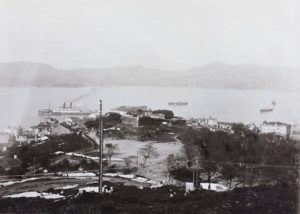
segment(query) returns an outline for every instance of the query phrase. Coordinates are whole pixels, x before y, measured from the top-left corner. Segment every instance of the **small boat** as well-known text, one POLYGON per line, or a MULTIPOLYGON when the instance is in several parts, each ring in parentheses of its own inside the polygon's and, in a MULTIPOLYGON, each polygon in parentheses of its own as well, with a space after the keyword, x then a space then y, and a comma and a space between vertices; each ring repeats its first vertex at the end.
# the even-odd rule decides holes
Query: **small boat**
POLYGON ((188 102, 185 102, 180 101, 176 102, 168 102, 168 105, 171 106, 187 106, 188 104, 188 102))
POLYGON ((260 109, 260 113, 266 113, 271 112, 275 109, 271 108, 262 108, 264 109, 260 109))

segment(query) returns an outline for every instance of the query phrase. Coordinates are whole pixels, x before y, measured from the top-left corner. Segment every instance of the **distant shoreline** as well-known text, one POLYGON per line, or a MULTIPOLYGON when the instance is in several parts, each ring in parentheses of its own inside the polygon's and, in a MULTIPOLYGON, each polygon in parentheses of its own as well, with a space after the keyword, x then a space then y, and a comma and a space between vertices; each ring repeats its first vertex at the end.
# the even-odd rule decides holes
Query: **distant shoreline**
POLYGON ((121 86, 137 86, 141 87, 145 86, 160 87, 186 87, 209 88, 225 89, 248 90, 300 91, 299 80, 299 69, 292 69, 287 67, 251 64, 237 64, 235 65, 218 62, 183 70, 169 70, 150 68, 139 66, 118 66, 106 68, 97 68, 59 69, 47 64, 32 62, 12 62, 8 63, 0 63, 0 86, 5 87, 28 87, 32 86, 39 87, 93 87, 106 86, 110 87, 121 86))
POLYGON ((178 86, 173 85, 169 86, 165 85, 109 85, 95 86, 91 85, 75 86, 60 85, 46 86, 42 86, 30 85, 22 86, 14 85, 8 86, 0 85, 0 88, 50 88, 48 89, 55 88, 77 88, 75 89, 82 88, 114 88, 118 87, 122 88, 135 87, 148 88, 146 87, 153 88, 185 88, 194 89, 192 88, 199 89, 222 90, 226 90, 245 91, 255 91, 274 92, 295 93, 300 93, 300 90, 276 89, 268 89, 260 88, 256 89, 252 88, 231 88, 217 87, 213 87, 193 86, 194 85, 188 86, 182 86, 178 85, 178 86))

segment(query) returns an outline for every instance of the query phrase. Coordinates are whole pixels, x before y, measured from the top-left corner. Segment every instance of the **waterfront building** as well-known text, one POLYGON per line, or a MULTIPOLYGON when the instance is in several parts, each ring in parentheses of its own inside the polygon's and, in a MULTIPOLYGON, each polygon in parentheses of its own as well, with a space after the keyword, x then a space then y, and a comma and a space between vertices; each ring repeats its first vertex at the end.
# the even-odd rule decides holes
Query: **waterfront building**
POLYGON ((270 134, 274 134, 279 135, 283 137, 290 137, 291 127, 291 125, 285 123, 279 122, 270 122, 264 121, 261 125, 260 129, 261 133, 270 134))

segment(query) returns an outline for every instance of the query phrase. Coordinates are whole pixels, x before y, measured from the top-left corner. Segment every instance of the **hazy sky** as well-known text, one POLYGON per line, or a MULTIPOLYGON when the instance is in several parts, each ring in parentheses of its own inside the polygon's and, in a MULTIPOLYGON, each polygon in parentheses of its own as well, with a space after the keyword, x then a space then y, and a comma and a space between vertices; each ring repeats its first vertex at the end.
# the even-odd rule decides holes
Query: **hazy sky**
POLYGON ((171 69, 179 69, 198 66, 216 61, 222 61, 233 64, 244 63, 253 63, 283 65, 294 67, 300 67, 300 25, 299 0, 0 0, 0 61, 33 61, 47 63, 60 68, 93 67, 107 67, 121 65, 143 65, 149 67, 171 69))

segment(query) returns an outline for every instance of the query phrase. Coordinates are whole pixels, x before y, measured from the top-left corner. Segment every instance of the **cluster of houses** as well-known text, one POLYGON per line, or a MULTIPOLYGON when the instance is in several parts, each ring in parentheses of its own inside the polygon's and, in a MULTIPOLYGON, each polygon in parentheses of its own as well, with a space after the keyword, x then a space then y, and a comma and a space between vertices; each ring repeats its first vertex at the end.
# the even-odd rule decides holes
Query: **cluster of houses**
POLYGON ((167 113, 172 114, 174 113, 172 112, 167 110, 163 110, 153 111, 149 108, 146 106, 122 106, 117 108, 113 109, 109 112, 106 114, 112 113, 116 113, 121 115, 121 123, 124 125, 135 127, 139 127, 141 124, 141 119, 144 118, 148 118, 152 119, 153 124, 154 123, 158 122, 162 124, 166 124, 170 122, 174 124, 186 124, 186 120, 184 118, 180 117, 176 117, 174 116, 168 117, 167 113))
POLYGON ((285 123, 279 122, 269 122, 265 121, 261 124, 260 129, 261 133, 273 133, 277 135, 279 135, 283 137, 288 138, 295 140, 300 140, 300 125, 293 125, 285 123))
MULTIPOLYGON (((300 140, 300 125, 293 125, 285 123, 279 122, 273 122, 263 121, 261 124, 257 125, 253 123, 245 125, 251 130, 256 131, 259 133, 269 134, 273 134, 281 136, 285 138, 289 138, 295 140, 300 140)), ((148 117, 153 119, 166 120, 166 115, 162 113, 157 113, 149 108, 145 106, 138 106, 134 107, 128 106, 122 106, 111 111, 122 115, 122 123, 125 125, 129 125, 133 126, 138 127, 140 118, 144 117, 148 117)), ((230 133, 234 133, 232 128, 235 123, 225 122, 219 121, 215 118, 211 117, 207 118, 196 119, 192 119, 186 120, 182 118, 174 117, 169 121, 176 120, 180 120, 184 122, 188 126, 196 129, 199 128, 204 127, 208 128, 212 131, 225 131, 230 133)))
MULTIPOLYGON (((260 125, 250 124, 245 125, 251 130, 254 130, 260 133, 269 134, 273 134, 281 136, 285 138, 289 138, 295 140, 300 140, 300 125, 291 125, 286 123, 278 122, 273 122, 263 121, 260 125)), ((196 119, 192 119, 187 122, 187 125, 196 129, 204 127, 208 128, 212 131, 219 131, 217 130, 233 133, 232 127, 234 123, 225 122, 221 122, 216 119, 217 118, 210 117, 208 118, 196 119)))
POLYGON ((59 124, 58 121, 52 118, 48 118, 43 122, 39 123, 39 124, 26 129, 20 126, 14 127, 10 127, 6 129, 2 132, 0 134, 0 138, 1 144, 4 144, 12 142, 23 143, 28 143, 32 141, 41 142, 43 142, 47 140, 49 135, 58 135, 67 133, 71 132, 69 130, 59 124))
MULTIPOLYGON (((174 116, 172 111, 162 110, 153 111, 146 106, 121 106, 110 111, 106 114, 116 113, 121 115, 121 124, 125 126, 137 127, 141 126, 141 121, 146 121, 143 119, 147 118, 147 123, 166 125, 174 124, 185 125, 196 129, 205 127, 213 131, 224 131, 229 133, 233 133, 233 127, 234 123, 226 122, 222 122, 213 117, 197 119, 191 119, 187 120, 183 118, 174 116)), ((0 134, 0 144, 7 143, 11 140, 21 143, 33 141, 40 142, 47 140, 49 135, 57 135, 70 133, 70 130, 61 125, 56 119, 48 118, 45 121, 28 129, 24 129, 21 127, 10 127, 2 132, 0 134)), ((273 122, 264 121, 260 125, 250 124, 245 125, 250 129, 261 133, 277 135, 295 140, 300 140, 300 125, 292 125, 280 122, 273 122)), ((73 125, 74 121, 68 118, 63 122, 66 124, 73 125)))
POLYGON ((209 118, 193 119, 189 120, 187 123, 188 126, 193 128, 197 129, 205 127, 211 130, 212 131, 224 131, 228 132, 233 133, 232 127, 233 125, 233 123, 225 122, 221 122, 216 119, 217 118, 210 117, 209 118))

